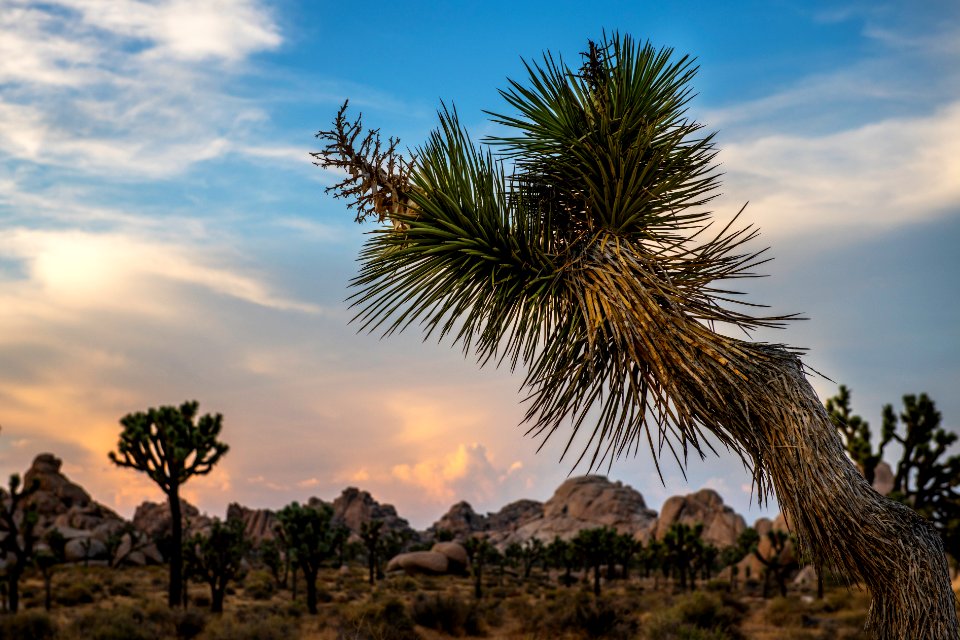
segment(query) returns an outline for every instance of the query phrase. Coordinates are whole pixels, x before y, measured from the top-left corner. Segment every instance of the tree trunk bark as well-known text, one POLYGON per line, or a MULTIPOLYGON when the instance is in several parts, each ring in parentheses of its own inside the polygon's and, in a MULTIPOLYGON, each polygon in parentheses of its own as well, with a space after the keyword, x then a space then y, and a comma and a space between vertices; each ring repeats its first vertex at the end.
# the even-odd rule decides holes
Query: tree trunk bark
POLYGON ((12 570, 8 570, 8 575, 7 579, 8 587, 8 595, 9 611, 12 613, 17 613, 19 608, 19 582, 20 574, 15 566, 12 570))
POLYGON ((225 591, 225 585, 221 587, 215 584, 211 584, 211 613, 219 614, 223 612, 223 607, 225 591))
POLYGON ((306 583, 306 596, 308 612, 315 615, 318 611, 317 606, 317 590, 316 586, 317 576, 317 572, 309 572, 304 569, 304 575, 306 583))
POLYGON ((877 494, 846 455, 832 422, 804 375, 796 357, 792 371, 788 369, 779 380, 770 380, 770 385, 784 384, 783 397, 796 397, 795 407, 783 406, 782 423, 764 425, 763 434, 766 445, 763 462, 769 472, 783 511, 803 546, 819 559, 865 581, 873 596, 866 628, 880 640, 955 640, 960 637, 955 602, 941 539, 930 523, 906 506, 877 494))
POLYGON ((168 606, 172 608, 181 606, 182 594, 182 517, 177 485, 173 485, 168 495, 168 500, 171 516, 171 542, 168 599, 168 606))

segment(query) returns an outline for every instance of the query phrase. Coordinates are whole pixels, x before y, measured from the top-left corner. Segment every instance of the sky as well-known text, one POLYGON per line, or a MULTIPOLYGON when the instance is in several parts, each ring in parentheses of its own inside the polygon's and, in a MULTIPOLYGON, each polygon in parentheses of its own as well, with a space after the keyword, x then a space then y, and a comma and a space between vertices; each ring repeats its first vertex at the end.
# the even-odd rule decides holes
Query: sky
MULTIPOLYGON (((327 128, 345 98, 365 122, 415 149, 434 126, 441 101, 454 106, 475 138, 495 132, 483 110, 507 110, 497 90, 524 76, 523 63, 549 51, 576 65, 587 40, 613 29, 696 58, 699 66, 691 115, 717 134, 724 192, 711 206, 722 220, 749 203, 741 219, 762 229, 757 248, 770 247, 769 277, 747 282, 748 299, 810 319, 753 336, 809 349, 804 361, 827 378, 811 378, 822 399, 835 394, 838 382, 853 388, 853 409, 879 428, 881 406, 924 391, 936 401, 948 430, 960 429, 960 6, 955 0, 895 1, 620 2, 336 3, 320 0, 0 0, 0 474, 23 472, 40 451, 63 458, 63 471, 100 501, 128 517, 142 500, 163 497, 144 475, 109 463, 125 413, 197 399, 202 412, 223 413, 228 454, 210 475, 188 481, 183 495, 206 512, 223 515, 228 502, 273 509, 314 495, 330 501, 349 485, 366 489, 419 527, 427 527, 459 499, 485 513, 519 498, 547 499, 567 476, 588 471, 562 456, 563 436, 545 444, 523 436, 520 372, 480 368, 448 344, 425 343, 417 329, 387 339, 355 332, 346 300, 366 227, 324 191, 337 176, 310 164, 317 130, 327 128)), ((711 486, 749 520, 776 512, 776 504, 760 508, 740 461, 723 451, 682 468, 665 459, 662 482, 646 451, 601 471, 639 490, 655 510, 667 497, 711 486)))

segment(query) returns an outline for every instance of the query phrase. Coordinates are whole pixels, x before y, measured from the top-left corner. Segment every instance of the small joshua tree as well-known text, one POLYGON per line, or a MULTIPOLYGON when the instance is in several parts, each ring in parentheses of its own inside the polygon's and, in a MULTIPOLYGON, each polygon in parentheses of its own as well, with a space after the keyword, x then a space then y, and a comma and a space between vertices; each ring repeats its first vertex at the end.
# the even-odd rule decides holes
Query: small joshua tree
POLYGON ((317 507, 302 506, 296 501, 281 510, 277 515, 280 525, 278 531, 293 562, 302 572, 305 579, 308 612, 312 614, 317 614, 317 577, 322 563, 334 555, 337 542, 337 533, 332 525, 333 512, 331 507, 322 504, 317 507))
POLYGON ((790 572, 798 569, 798 563, 793 554, 786 552, 787 541, 792 541, 792 537, 788 532, 772 530, 767 533, 767 538, 770 544, 767 553, 761 553, 758 547, 754 549, 754 556, 765 566, 765 571, 763 591, 763 597, 767 598, 769 594, 769 581, 771 576, 777 584, 781 596, 786 598, 787 592, 786 580, 790 572))
POLYGON ((375 584, 380 548, 380 534, 383 524, 383 520, 372 520, 367 522, 362 523, 360 529, 360 536, 367 551, 367 558, 369 574, 369 585, 375 584))
POLYGON ((495 549, 486 537, 482 536, 474 536, 465 541, 464 547, 467 553, 471 571, 474 578, 474 591, 476 599, 482 599, 482 588, 483 570, 485 565, 494 558, 495 549))
POLYGON ((596 596, 601 595, 601 566, 608 557, 611 538, 609 534, 609 530, 603 527, 581 530, 573 539, 573 544, 579 555, 583 566, 593 571, 593 591, 596 596))
POLYGON ((208 534, 197 534, 189 540, 185 552, 187 571, 190 575, 208 584, 211 591, 211 613, 222 613, 227 584, 241 573, 242 561, 250 546, 245 534, 243 521, 232 518, 224 523, 215 517, 208 534))
POLYGON ((29 562, 33 559, 35 538, 34 530, 38 517, 36 507, 23 502, 39 489, 39 484, 35 481, 28 487, 21 488, 21 479, 19 474, 11 474, 9 481, 9 491, 0 490, 0 524, 7 535, 0 542, 0 548, 6 560, 6 574, 8 609, 15 614, 19 608, 19 581, 29 562))
POLYGON ((179 495, 180 487, 193 476, 208 474, 228 450, 228 446, 217 439, 222 427, 222 416, 206 414, 197 419, 198 402, 184 402, 180 407, 164 406, 126 415, 119 421, 123 427, 116 452, 109 452, 109 459, 119 466, 132 468, 145 473, 161 488, 168 500, 171 516, 170 574, 168 594, 169 607, 178 606, 182 600, 183 576, 183 562, 182 549, 183 529, 181 505, 179 495))
MULTIPOLYGON (((693 526, 681 523, 676 523, 669 528, 663 540, 669 562, 676 570, 681 590, 686 590, 688 586, 688 577, 695 583, 695 575, 692 565, 699 554, 700 536, 703 527, 701 523, 693 526)), ((690 588, 695 588, 692 583, 690 588)))
POLYGON ((44 608, 50 612, 52 601, 52 582, 53 570, 55 566, 65 561, 65 551, 66 539, 57 528, 53 528, 44 536, 47 548, 36 552, 34 562, 42 576, 44 584, 44 608))

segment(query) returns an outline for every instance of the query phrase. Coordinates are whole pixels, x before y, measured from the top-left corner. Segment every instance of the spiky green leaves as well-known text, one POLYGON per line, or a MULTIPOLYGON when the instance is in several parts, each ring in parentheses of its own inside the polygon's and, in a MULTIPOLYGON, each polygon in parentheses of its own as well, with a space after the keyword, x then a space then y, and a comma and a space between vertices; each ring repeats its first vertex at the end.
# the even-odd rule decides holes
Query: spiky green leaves
MULTIPOLYGON (((542 66, 530 65, 527 86, 515 81, 503 95, 518 114, 493 117, 515 133, 491 139, 500 156, 475 145, 458 122, 456 111, 441 110, 439 127, 417 152, 405 192, 411 212, 393 215, 393 228, 374 231, 361 253, 361 271, 352 284, 360 290, 352 297, 362 328, 390 333, 419 321, 430 335, 449 336, 480 359, 526 364, 530 431, 548 436, 569 419, 575 435, 588 420, 596 422, 587 447, 593 451, 591 466, 634 450, 644 441, 656 452, 669 445, 678 460, 705 446, 699 430, 706 416, 704 393, 681 381, 693 379, 711 389, 711 378, 698 361, 706 359, 730 383, 745 375, 732 363, 745 355, 704 327, 718 321, 746 328, 776 325, 785 318, 761 318, 728 307, 736 294, 715 284, 722 280, 750 276, 761 254, 742 249, 756 232, 728 226, 713 234, 704 230, 711 213, 702 208, 713 196, 718 181, 711 138, 685 116, 694 68, 687 57, 673 62, 670 52, 614 35, 591 49, 585 72, 577 73, 546 54, 542 66), (644 426, 655 425, 656 439, 644 426)), ((721 429, 721 442, 743 452, 721 429)))
POLYGON ((178 407, 164 406, 126 415, 120 421, 123 428, 118 441, 117 452, 109 452, 109 459, 119 466, 133 468, 145 473, 168 494, 192 476, 208 474, 230 447, 217 439, 222 427, 222 415, 206 414, 197 419, 198 405, 197 401, 188 401, 178 407))

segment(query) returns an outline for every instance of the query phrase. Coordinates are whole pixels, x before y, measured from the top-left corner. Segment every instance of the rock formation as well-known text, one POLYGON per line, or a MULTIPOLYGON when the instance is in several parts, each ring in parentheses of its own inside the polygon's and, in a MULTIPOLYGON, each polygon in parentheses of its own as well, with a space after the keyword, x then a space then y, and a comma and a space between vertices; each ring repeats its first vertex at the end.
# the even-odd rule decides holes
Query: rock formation
POLYGON ((429 551, 418 551, 403 553, 396 556, 389 561, 386 568, 387 572, 403 571, 409 575, 425 574, 430 575, 455 574, 459 575, 466 572, 468 564, 468 558, 465 548, 457 542, 444 542, 435 544, 429 551))
POLYGON ((622 534, 627 533, 646 540, 656 523, 656 512, 647 508, 642 495, 631 487, 619 482, 611 482, 604 476, 589 475, 569 479, 563 483, 543 506, 543 513, 538 517, 534 517, 505 537, 503 543, 520 542, 534 537, 549 542, 558 536, 563 539, 569 539, 575 536, 580 530, 608 525, 622 534))
POLYGON ((236 503, 230 503, 227 509, 226 520, 239 519, 244 523, 245 535, 255 547, 265 540, 276 538, 275 528, 279 523, 274 512, 267 509, 251 509, 236 503))
POLYGON ((44 537, 55 528, 65 539, 65 554, 67 562, 87 562, 119 564, 141 564, 160 561, 159 553, 150 541, 129 531, 128 523, 112 510, 94 500, 82 487, 71 481, 61 472, 62 461, 51 453, 41 453, 35 459, 23 478, 25 487, 36 485, 38 490, 26 501, 26 505, 36 508, 38 519, 35 531, 41 548, 45 546, 44 537), (126 537, 129 549, 121 552, 126 537), (135 546, 137 554, 130 556, 135 546))
POLYGON ((374 499, 369 492, 360 490, 354 487, 348 487, 332 503, 334 518, 347 526, 353 533, 358 534, 363 523, 378 519, 384 523, 381 532, 386 533, 394 532, 404 534, 410 537, 414 537, 416 532, 410 527, 408 521, 398 516, 397 512, 393 505, 387 504, 381 504, 374 499))
POLYGON ((678 523, 692 525, 699 523, 703 524, 702 540, 721 548, 735 545, 738 537, 746 527, 744 518, 725 505, 722 499, 716 491, 706 488, 685 496, 675 496, 668 499, 663 505, 654 530, 653 535, 657 540, 662 540, 671 526, 678 523))

